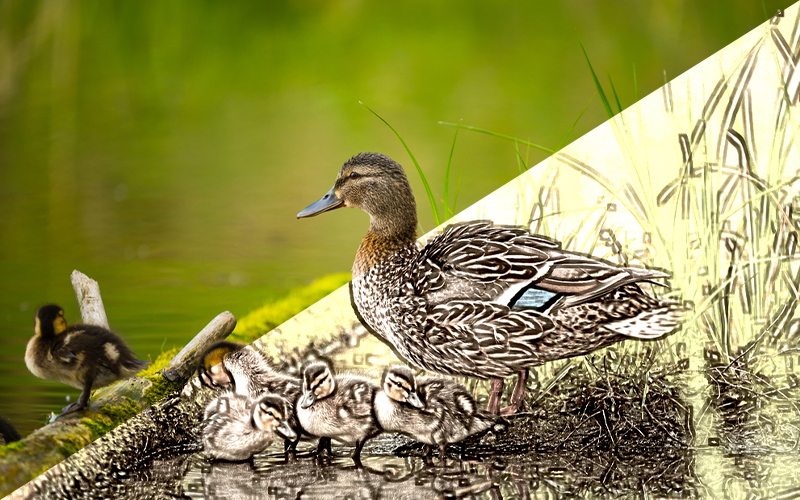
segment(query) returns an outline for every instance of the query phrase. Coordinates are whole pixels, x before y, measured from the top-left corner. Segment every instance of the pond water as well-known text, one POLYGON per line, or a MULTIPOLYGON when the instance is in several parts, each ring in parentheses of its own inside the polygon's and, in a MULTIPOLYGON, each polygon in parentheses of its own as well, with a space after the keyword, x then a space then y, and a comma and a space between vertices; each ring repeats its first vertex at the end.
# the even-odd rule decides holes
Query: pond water
MULTIPOLYGON (((115 3, 89 0, 68 2, 12 1, 0 4, 0 336, 0 413, 26 434, 80 393, 74 389, 32 377, 22 358, 38 306, 58 302, 71 322, 79 320, 68 277, 74 268, 99 281, 111 326, 125 337, 140 358, 154 358, 164 349, 183 345, 217 313, 230 309, 238 318, 268 300, 327 273, 347 271, 367 220, 360 212, 320 220, 295 221, 296 212, 328 190, 339 165, 357 151, 377 150, 391 155, 410 167, 406 154, 390 131, 357 102, 363 100, 390 121, 411 145, 439 196, 454 132, 437 121, 458 121, 531 140, 551 148, 576 138, 606 119, 597 99, 567 135, 595 91, 577 40, 585 44, 597 70, 613 76, 624 107, 663 84, 663 75, 676 76, 752 28, 790 1, 679 3, 679 10, 635 1, 618 2, 490 5, 479 1, 413 2, 401 5, 352 1, 313 3, 239 2, 235 5, 188 1, 115 3)), ((513 178, 520 171, 512 143, 462 131, 454 152, 450 204, 462 209, 513 178)), ((434 227, 431 210, 420 202, 421 224, 426 230, 434 227)), ((530 165, 545 157, 543 152, 523 152, 530 165)), ((423 201, 421 181, 411 174, 412 186, 423 201)))

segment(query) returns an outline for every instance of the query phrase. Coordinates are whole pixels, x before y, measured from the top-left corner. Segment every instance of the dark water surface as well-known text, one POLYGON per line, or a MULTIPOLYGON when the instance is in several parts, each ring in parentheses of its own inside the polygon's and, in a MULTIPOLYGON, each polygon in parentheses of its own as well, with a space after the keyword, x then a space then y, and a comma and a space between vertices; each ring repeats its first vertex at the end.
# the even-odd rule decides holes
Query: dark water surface
MULTIPOLYGON (((53 302, 63 306, 70 322, 79 317, 68 279, 74 268, 99 281, 112 328, 122 334, 141 358, 155 357, 164 349, 183 345, 220 311, 231 310, 238 318, 274 297, 325 274, 348 270, 367 221, 365 215, 348 210, 320 220, 295 221, 296 212, 328 191, 339 165, 352 154, 370 149, 384 152, 411 166, 401 145, 389 130, 357 102, 364 101, 388 119, 405 138, 428 173, 435 192, 440 193, 454 130, 437 121, 459 121, 557 148, 595 91, 577 40, 583 41, 598 73, 612 75, 624 107, 634 102, 633 67, 640 97, 684 71, 748 31, 790 1, 638 2, 489 3, 476 1, 386 3, 364 2, 193 2, 13 1, 0 2, 0 277, 0 413, 26 434, 80 393, 74 389, 34 378, 24 367, 23 356, 37 306, 53 302)), ((513 144, 462 131, 455 148, 450 203, 458 190, 457 209, 464 208, 516 176, 519 170, 513 144)), ((573 140, 607 119, 596 98, 566 141, 573 140)), ((433 228, 432 211, 421 202, 421 226, 433 228)), ((410 180, 420 200, 424 200, 420 181, 413 173, 410 180)), ((527 162, 535 165, 545 154, 532 151, 527 162)))

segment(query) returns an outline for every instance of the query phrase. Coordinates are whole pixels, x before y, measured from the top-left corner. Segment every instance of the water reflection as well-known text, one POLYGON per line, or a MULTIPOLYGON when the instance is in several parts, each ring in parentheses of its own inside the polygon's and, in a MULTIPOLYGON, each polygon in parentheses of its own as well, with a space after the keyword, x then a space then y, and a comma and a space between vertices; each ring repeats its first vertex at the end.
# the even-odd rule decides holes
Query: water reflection
POLYGON ((259 456, 253 462, 235 463, 218 463, 196 462, 189 470, 183 484, 186 497, 202 499, 234 499, 257 498, 274 499, 297 498, 354 499, 503 498, 498 482, 501 472, 490 465, 450 460, 447 465, 430 466, 423 459, 412 457, 369 457, 359 469, 346 460, 335 459, 331 462, 322 463, 313 456, 291 459, 287 463, 281 458, 273 456, 259 456), (490 497, 483 495, 491 491, 490 497))

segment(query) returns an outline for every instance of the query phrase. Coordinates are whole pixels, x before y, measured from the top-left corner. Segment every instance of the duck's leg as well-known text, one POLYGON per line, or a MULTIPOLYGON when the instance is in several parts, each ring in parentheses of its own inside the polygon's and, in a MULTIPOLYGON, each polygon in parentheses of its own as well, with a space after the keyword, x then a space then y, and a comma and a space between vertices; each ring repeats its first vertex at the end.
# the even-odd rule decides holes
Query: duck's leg
POLYGON ((501 378, 493 378, 490 382, 490 391, 489 400, 487 408, 487 412, 494 414, 499 414, 500 400, 502 396, 504 384, 504 380, 501 378))
POLYGON ((57 417, 59 418, 67 414, 75 412, 82 410, 86 407, 90 395, 91 389, 93 382, 93 377, 87 380, 84 384, 84 386, 78 401, 67 406, 62 409, 62 413, 57 417))
POLYGON ((363 447, 367 439, 362 440, 357 442, 355 448, 352 458, 357 468, 361 468, 362 466, 360 459, 360 454, 363 447))
POLYGON ((517 412, 524 402, 527 387, 528 369, 526 368, 518 373, 516 384, 512 392, 510 403, 510 405, 500 410, 500 415, 509 415, 517 412))
POLYGON ((327 437, 321 437, 318 444, 317 450, 317 454, 319 458, 323 458, 323 457, 332 455, 331 446, 331 438, 327 437))

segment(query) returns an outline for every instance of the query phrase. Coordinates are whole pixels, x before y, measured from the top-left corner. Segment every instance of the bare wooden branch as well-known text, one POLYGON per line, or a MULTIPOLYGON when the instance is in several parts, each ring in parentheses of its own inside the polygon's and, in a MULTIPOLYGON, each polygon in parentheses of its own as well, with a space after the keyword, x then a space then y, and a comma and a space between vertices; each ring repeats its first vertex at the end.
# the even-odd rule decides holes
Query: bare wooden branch
POLYGON ((198 357, 205 349, 208 346, 214 342, 225 339, 233 330, 236 324, 236 320, 232 313, 225 311, 217 316, 180 351, 161 372, 164 377, 171 381, 186 380, 195 370, 199 361, 198 357))
POLYGON ((86 324, 96 325, 109 329, 109 325, 101 297, 98 283, 76 269, 71 274, 71 279, 76 298, 80 308, 82 322, 86 324))

